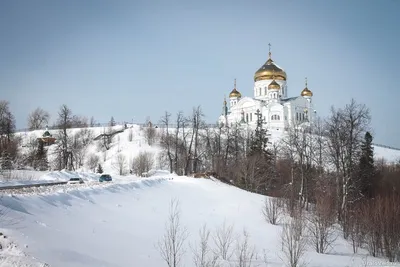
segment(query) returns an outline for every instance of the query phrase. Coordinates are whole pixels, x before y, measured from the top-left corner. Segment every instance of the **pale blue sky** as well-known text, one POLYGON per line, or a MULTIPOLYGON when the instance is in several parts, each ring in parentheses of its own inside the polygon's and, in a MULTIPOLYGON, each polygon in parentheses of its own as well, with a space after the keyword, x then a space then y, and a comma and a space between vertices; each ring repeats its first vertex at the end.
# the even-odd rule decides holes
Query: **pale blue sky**
POLYGON ((314 93, 314 102, 320 115, 327 116, 331 104, 342 108, 352 97, 371 108, 375 142, 400 147, 400 128, 399 123, 400 101, 400 0, 353 0, 211 1, 86 1, 79 0, 57 1, 3 1, 0 5, 0 99, 9 100, 19 128, 26 127, 26 116, 38 106, 50 112, 54 120, 60 104, 67 104, 75 114, 95 117, 98 122, 107 122, 113 115, 117 121, 144 121, 147 116, 157 122, 166 109, 173 114, 180 110, 189 115, 193 106, 201 105, 208 122, 215 122, 220 114, 223 98, 233 88, 233 79, 237 78, 238 90, 244 95, 253 96, 253 74, 268 58, 268 43, 272 43, 272 52, 274 61, 287 71, 290 97, 298 95, 304 86, 304 76, 308 77, 309 87, 314 93))

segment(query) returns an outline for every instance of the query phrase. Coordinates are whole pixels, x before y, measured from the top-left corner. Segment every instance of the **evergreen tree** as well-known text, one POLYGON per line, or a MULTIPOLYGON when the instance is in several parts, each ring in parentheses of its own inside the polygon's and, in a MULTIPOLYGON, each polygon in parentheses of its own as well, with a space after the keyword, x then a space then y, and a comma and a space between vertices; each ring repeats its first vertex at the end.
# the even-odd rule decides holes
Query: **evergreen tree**
POLYGON ((263 194, 268 190, 274 187, 276 177, 274 162, 272 153, 267 149, 268 141, 268 135, 267 131, 264 127, 264 121, 261 114, 258 109, 256 114, 257 118, 257 122, 256 128, 250 138, 250 147, 249 152, 245 160, 245 168, 247 173, 247 177, 242 177, 242 186, 246 189, 254 192, 263 194))
POLYGON ((376 173, 374 163, 374 153, 372 145, 373 136, 368 132, 366 132, 364 139, 361 146, 362 151, 359 164, 359 180, 360 192, 364 197, 371 198, 373 195, 373 180, 376 173))
POLYGON ((251 138, 250 151, 250 155, 254 155, 256 154, 260 155, 262 154, 265 156, 269 156, 270 154, 267 149, 268 140, 267 131, 263 126, 264 122, 264 120, 260 111, 258 109, 257 112, 257 125, 254 133, 251 138))
POLYGON ((1 161, 1 169, 4 170, 9 170, 13 169, 12 161, 8 152, 8 151, 4 150, 6 151, 3 151, 1 161))
POLYGON ((39 145, 38 150, 36 156, 36 168, 41 171, 43 171, 48 170, 49 166, 47 158, 47 152, 44 147, 44 143, 43 141, 39 141, 39 145))
POLYGON ((103 172, 103 170, 101 164, 98 164, 98 167, 96 171, 97 173, 102 174, 103 172))
POLYGON ((112 116, 110 120, 109 125, 110 126, 112 127, 116 125, 114 117, 112 116))

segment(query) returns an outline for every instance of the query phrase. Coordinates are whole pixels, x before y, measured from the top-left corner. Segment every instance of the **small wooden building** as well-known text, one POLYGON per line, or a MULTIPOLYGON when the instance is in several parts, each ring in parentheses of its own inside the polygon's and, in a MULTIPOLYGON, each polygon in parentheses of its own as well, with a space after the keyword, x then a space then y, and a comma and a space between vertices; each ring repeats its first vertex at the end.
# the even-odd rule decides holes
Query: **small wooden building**
POLYGON ((43 137, 39 137, 38 140, 39 142, 43 142, 44 145, 47 146, 54 144, 56 140, 56 138, 52 137, 52 135, 50 133, 47 129, 46 127, 46 130, 42 136, 43 137))

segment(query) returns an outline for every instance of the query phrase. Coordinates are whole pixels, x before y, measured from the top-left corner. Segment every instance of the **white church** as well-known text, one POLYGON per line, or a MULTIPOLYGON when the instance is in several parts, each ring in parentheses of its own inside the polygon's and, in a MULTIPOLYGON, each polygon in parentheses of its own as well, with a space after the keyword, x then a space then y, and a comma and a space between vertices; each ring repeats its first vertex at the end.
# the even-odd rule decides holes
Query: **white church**
POLYGON ((257 111, 261 112, 265 127, 271 135, 280 136, 292 125, 309 125, 315 115, 315 111, 313 108, 312 98, 313 94, 307 87, 307 79, 305 83, 305 87, 298 96, 288 97, 287 76, 286 72, 273 61, 271 57, 271 51, 269 51, 269 59, 256 72, 254 76, 254 97, 242 97, 242 95, 236 87, 236 78, 233 89, 229 95, 229 107, 225 98, 223 105, 223 111, 217 122, 226 126, 231 126, 237 123, 251 128, 255 128, 257 121, 257 111))

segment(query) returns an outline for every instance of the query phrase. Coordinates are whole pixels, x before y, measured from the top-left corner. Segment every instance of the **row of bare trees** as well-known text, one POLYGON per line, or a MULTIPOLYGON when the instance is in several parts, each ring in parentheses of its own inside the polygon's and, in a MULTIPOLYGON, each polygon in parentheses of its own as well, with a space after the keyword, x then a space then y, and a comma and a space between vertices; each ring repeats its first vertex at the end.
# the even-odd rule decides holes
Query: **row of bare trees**
POLYGON ((205 151, 200 148, 203 146, 201 139, 200 129, 204 129, 205 124, 204 119, 204 115, 200 107, 198 107, 193 109, 192 115, 188 117, 184 117, 183 113, 179 112, 176 117, 175 127, 172 131, 170 128, 171 120, 171 114, 167 112, 165 114, 160 121, 164 126, 164 130, 161 135, 160 143, 165 153, 165 158, 166 164, 171 173, 173 172, 186 175, 197 172, 202 169, 201 162, 203 157, 202 153, 205 151))
POLYGON ((181 213, 179 201, 173 198, 170 203, 168 218, 165 224, 165 230, 163 235, 156 245, 162 258, 168 267, 175 267, 184 266, 189 264, 183 260, 189 246, 192 257, 192 265, 198 267, 217 267, 228 266, 243 267, 260 266, 260 262, 267 265, 266 254, 262 260, 258 259, 258 254, 255 247, 250 244, 250 234, 244 229, 242 236, 234 233, 233 224, 229 224, 225 221, 221 226, 216 228, 214 234, 209 230, 205 224, 198 232, 198 242, 194 244, 187 244, 187 240, 189 233, 187 229, 181 221, 181 213))
MULTIPOLYGON (((24 153, 19 153, 19 149, 22 141, 21 137, 14 136, 15 128, 15 120, 9 109, 9 103, 5 101, 0 101, 0 169, 30 166, 36 169, 45 170, 49 169, 58 170, 67 169, 72 171, 85 166, 94 172, 101 162, 107 160, 107 152, 111 147, 113 141, 117 141, 119 147, 119 136, 114 140, 116 130, 112 127, 116 125, 113 116, 109 123, 109 127, 105 127, 100 139, 97 142, 98 148, 103 154, 103 160, 97 155, 92 153, 88 155, 88 146, 94 142, 94 133, 89 127, 86 117, 75 115, 67 105, 62 105, 59 110, 55 122, 57 130, 53 137, 57 140, 56 144, 50 147, 45 147, 38 138, 32 136, 24 142, 25 149, 24 153), (47 161, 47 155, 51 155, 51 162, 47 161), (82 128, 79 130, 71 130, 71 128, 82 128)), ((136 157, 128 161, 118 148, 118 154, 111 164, 122 176, 130 172, 138 175, 142 175, 154 167, 154 155, 151 153, 141 153, 136 157)), ((42 129, 49 123, 50 115, 48 112, 40 108, 36 108, 28 117, 28 125, 31 130, 42 129)), ((151 146, 158 141, 158 136, 154 127, 147 127, 142 129, 147 143, 151 146)), ((90 121, 90 126, 94 126, 96 123, 93 116, 90 121)), ((130 129, 129 142, 133 139, 132 129, 130 129)))
MULTIPOLYGON (((212 172, 222 180, 250 191, 283 198, 289 214, 293 217, 298 210, 304 210, 314 215, 306 218, 308 230, 315 240, 315 250, 320 253, 325 253, 333 239, 334 226, 337 222, 342 228, 344 237, 351 242, 355 228, 362 232, 361 236, 369 236, 365 233, 368 227, 360 222, 359 212, 379 203, 386 207, 373 211, 383 216, 383 210, 388 210, 387 214, 398 214, 393 201, 388 201, 399 196, 400 180, 399 168, 394 165, 375 161, 370 124, 371 119, 369 109, 364 105, 352 100, 342 108, 331 108, 330 115, 324 119, 319 118, 302 124, 294 124, 288 129, 287 134, 279 143, 269 144, 262 117, 257 115, 258 121, 256 130, 250 130, 244 125, 236 125, 207 128, 203 122, 200 108, 195 108, 191 116, 186 117, 181 113, 176 114, 175 128, 171 128, 171 114, 166 112, 161 121, 165 125, 160 142, 163 149, 163 160, 170 171, 187 175, 198 172, 212 172)), ((393 242, 389 238, 398 236, 399 232, 398 228, 391 220, 380 218, 380 228, 386 231, 373 230, 376 236, 379 232, 379 243, 374 242, 379 249, 379 253, 371 252, 372 255, 382 255, 394 260, 399 251, 390 253, 393 242)), ((357 246, 365 247, 368 243, 365 239, 357 242, 357 246)), ((371 223, 378 228, 379 224, 371 223)))

